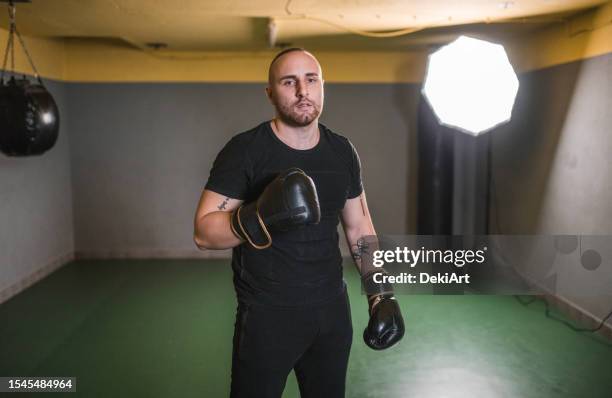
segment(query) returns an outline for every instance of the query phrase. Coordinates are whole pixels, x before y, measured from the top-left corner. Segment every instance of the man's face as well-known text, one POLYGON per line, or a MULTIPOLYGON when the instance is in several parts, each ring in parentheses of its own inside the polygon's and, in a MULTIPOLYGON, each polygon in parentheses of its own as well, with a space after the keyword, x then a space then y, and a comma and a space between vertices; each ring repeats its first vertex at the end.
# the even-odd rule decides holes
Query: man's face
POLYGON ((320 66, 316 59, 308 53, 301 51, 293 51, 282 56, 275 61, 271 68, 269 85, 266 90, 269 98, 282 121, 292 126, 303 127, 308 125, 317 120, 323 108, 324 96, 322 73, 320 66))

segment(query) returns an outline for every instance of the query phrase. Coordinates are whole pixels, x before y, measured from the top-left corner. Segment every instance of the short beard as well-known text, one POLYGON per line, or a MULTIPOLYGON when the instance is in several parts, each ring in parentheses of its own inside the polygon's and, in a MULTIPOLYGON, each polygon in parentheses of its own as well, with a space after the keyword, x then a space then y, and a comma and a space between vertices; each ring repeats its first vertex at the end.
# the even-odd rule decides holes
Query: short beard
POLYGON ((304 127, 309 125, 317 119, 320 114, 320 110, 311 102, 310 103, 312 107, 311 111, 306 113, 301 112, 299 113, 294 111, 293 104, 289 106, 281 105, 275 102, 277 113, 282 122, 293 127, 304 127))

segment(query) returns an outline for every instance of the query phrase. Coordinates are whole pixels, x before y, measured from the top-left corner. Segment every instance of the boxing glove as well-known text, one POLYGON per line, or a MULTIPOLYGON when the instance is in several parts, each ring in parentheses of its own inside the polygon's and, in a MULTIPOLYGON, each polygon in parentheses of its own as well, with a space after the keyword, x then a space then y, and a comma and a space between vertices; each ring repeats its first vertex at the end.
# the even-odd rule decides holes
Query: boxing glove
MULTIPOLYGON (((369 312, 370 318, 368 324, 363 333, 364 342, 371 348, 377 350, 387 349, 397 343, 404 336, 404 324, 399 305, 394 296, 390 284, 379 284, 378 287, 380 293, 375 295, 368 295, 369 312)), ((374 272, 365 277, 363 283, 367 291, 372 291, 376 285, 373 281, 374 272)))
POLYGON ((281 173, 271 182, 267 186, 257 200, 248 204, 243 204, 234 211, 231 216, 231 227, 234 234, 239 238, 245 241, 255 249, 264 249, 272 245, 272 238, 270 232, 279 231, 287 231, 312 224, 318 224, 320 220, 320 208, 316 188, 312 179, 299 168, 292 168, 281 173))

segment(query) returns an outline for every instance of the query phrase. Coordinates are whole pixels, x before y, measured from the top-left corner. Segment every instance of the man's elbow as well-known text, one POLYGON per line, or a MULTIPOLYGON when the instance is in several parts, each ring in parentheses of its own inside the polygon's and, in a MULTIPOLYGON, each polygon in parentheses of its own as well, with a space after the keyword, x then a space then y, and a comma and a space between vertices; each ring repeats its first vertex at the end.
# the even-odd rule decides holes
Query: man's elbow
POLYGON ((205 240, 201 238, 196 235, 194 235, 193 238, 195 244, 200 250, 204 250, 208 249, 208 244, 205 240))
POLYGON ((216 249, 216 247, 214 243, 213 243, 205 237, 199 236, 194 235, 194 242, 199 249, 202 250, 207 250, 216 249))
POLYGON ((194 231, 193 239, 196 246, 201 250, 203 250, 212 249, 213 244, 212 243, 207 235, 206 231, 201 228, 199 228, 199 230, 194 231))
POLYGON ((195 245, 201 250, 211 249, 211 243, 208 234, 209 227, 206 222, 206 215, 204 215, 195 219, 193 238, 195 245))

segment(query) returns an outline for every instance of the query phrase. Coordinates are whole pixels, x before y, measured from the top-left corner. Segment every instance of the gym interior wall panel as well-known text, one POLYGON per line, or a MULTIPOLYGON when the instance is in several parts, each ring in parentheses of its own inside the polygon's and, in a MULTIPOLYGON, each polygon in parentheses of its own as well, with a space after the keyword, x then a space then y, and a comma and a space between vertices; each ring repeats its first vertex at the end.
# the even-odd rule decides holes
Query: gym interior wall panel
MULTIPOLYGON (((109 84, 67 83, 67 94, 71 111, 72 149, 76 251, 85 256, 201 256, 192 241, 194 212, 214 158, 230 137, 273 117, 273 110, 264 94, 264 84, 109 84)), ((405 233, 411 222, 407 208, 407 198, 415 192, 408 188, 409 166, 414 149, 410 142, 414 111, 410 105, 417 92, 415 85, 355 84, 327 84, 325 108, 322 121, 334 130, 350 138, 360 153, 369 201, 377 228, 382 233, 405 233)))
POLYGON ((359 153, 362 166, 362 177, 369 207, 377 234, 397 234, 416 233, 416 175, 417 157, 416 138, 417 107, 420 84, 328 84, 326 88, 326 107, 322 120, 331 128, 349 138, 359 153))
MULTIPOLYGON (((512 122, 492 133, 493 143, 492 151, 495 198, 490 216, 492 231, 504 234, 546 234, 603 235, 609 241, 612 237, 612 108, 612 53, 606 55, 526 73, 520 76, 520 87, 512 122)), ((595 316, 602 317, 612 309, 612 291, 608 290, 608 296, 585 294, 561 297, 595 316)), ((601 252, 606 263, 601 266, 611 271, 610 257, 601 252)))
POLYGON ((44 83, 54 97, 60 111, 60 127, 58 139, 54 147, 40 156, 26 157, 9 157, 0 153, 0 303, 43 277, 72 258, 74 249, 71 176, 69 149, 69 136, 67 130, 69 113, 65 99, 65 92, 63 83, 48 80, 44 83))
POLYGON ((491 133, 493 140, 493 174, 498 196, 498 211, 491 215, 494 231, 498 229, 502 233, 595 234, 612 234, 612 137, 610 133, 612 126, 612 53, 599 57, 549 68, 520 75, 520 87, 511 123, 491 133), (494 218, 499 215, 499 224, 494 218))
MULTIPOLYGON (((223 82, 240 83, 265 81, 268 62, 274 55, 274 50, 243 52, 222 51, 188 52, 177 54, 173 51, 147 52, 129 45, 122 41, 109 38, 48 38, 23 36, 26 44, 41 75, 49 78, 73 82, 223 82)), ((523 72, 593 57, 612 52, 612 2, 608 2, 596 8, 578 13, 566 19, 560 19, 543 27, 506 37, 503 42, 516 69, 523 72)), ((393 51, 349 51, 319 51, 311 48, 322 64, 326 81, 336 83, 415 83, 423 79, 428 49, 413 50, 398 48, 393 51)), ((30 66, 19 46, 16 52, 16 70, 31 73, 30 66)), ((6 43, 8 31, 0 27, 0 43, 6 43)))
POLYGON ((200 194, 208 176, 208 171, 217 152, 232 135, 247 129, 259 120, 269 116, 262 87, 254 85, 147 84, 67 84, 67 92, 73 115, 70 126, 74 129, 74 143, 71 154, 74 167, 75 232, 77 255, 112 257, 150 257, 197 256, 199 252, 193 242, 193 219, 200 194))

